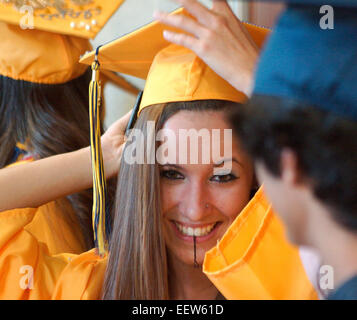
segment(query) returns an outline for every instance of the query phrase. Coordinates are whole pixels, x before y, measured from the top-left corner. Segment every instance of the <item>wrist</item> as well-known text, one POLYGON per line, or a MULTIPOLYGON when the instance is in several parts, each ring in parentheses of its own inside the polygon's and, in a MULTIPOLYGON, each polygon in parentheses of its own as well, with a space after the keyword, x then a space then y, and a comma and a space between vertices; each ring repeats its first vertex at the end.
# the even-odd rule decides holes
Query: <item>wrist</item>
POLYGON ((254 84, 253 73, 254 72, 248 72, 245 74, 240 73, 238 76, 236 72, 232 77, 230 81, 228 81, 233 87, 239 91, 243 92, 248 98, 250 98, 252 94, 254 84))
POLYGON ((259 52, 257 48, 253 47, 252 46, 252 50, 249 50, 249 60, 241 61, 236 60, 235 64, 237 67, 231 69, 234 73, 232 76, 233 82, 233 86, 238 90, 242 92, 249 98, 251 97, 254 87, 254 79, 256 67, 259 57, 259 52), (236 72, 239 70, 241 72, 236 72))
POLYGON ((116 156, 115 155, 115 149, 113 145, 110 140, 111 139, 103 139, 102 137, 102 151, 104 166, 105 174, 106 178, 112 178, 117 173, 119 164, 118 165, 118 160, 116 156))

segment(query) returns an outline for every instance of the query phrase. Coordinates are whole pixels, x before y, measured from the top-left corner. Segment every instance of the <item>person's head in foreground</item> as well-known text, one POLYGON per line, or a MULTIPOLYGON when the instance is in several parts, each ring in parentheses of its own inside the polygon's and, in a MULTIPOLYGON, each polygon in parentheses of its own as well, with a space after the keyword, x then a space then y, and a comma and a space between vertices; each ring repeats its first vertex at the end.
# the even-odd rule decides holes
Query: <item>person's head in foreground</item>
POLYGON ((272 36, 258 68, 255 91, 252 99, 244 109, 236 109, 231 118, 235 130, 244 147, 254 159, 258 181, 264 184, 264 189, 274 208, 286 225, 289 238, 294 244, 310 246, 319 250, 323 263, 333 267, 335 288, 357 274, 357 86, 357 66, 355 57, 357 53, 357 32, 356 11, 336 10, 336 30, 324 31, 319 28, 319 11, 316 7, 308 8, 290 8, 283 16, 272 36), (285 54, 280 54, 281 45, 285 47, 285 54), (302 68, 300 61, 306 61, 302 68), (275 68, 278 63, 281 67, 275 68))
MULTIPOLYGON (((201 267, 205 253, 215 245, 250 199, 256 188, 252 163, 240 147, 240 143, 236 138, 230 139, 231 128, 225 116, 231 109, 239 108, 246 97, 217 75, 192 52, 176 45, 170 45, 162 39, 162 26, 155 23, 117 41, 111 48, 104 46, 99 50, 98 59, 103 69, 106 65, 106 60, 114 59, 118 70, 147 79, 138 117, 124 149, 118 176, 117 202, 109 249, 109 259, 103 291, 103 299, 215 299, 219 292, 202 272, 201 267), (135 38, 135 58, 130 54, 135 63, 131 66, 125 49, 135 38), (141 45, 148 47, 146 41, 151 42, 152 52, 140 49, 141 45), (189 140, 183 131, 194 133, 189 140), (160 132, 167 138, 160 138, 160 132)), ((253 27, 250 31, 260 39, 264 38, 266 31, 253 27)))

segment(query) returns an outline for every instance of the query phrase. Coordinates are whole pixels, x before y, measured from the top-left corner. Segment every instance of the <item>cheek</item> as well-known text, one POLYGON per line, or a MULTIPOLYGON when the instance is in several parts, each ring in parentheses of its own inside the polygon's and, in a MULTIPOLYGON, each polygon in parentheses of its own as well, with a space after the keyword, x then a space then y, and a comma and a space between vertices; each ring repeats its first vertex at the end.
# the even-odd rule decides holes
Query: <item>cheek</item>
POLYGON ((271 203, 275 213, 279 216, 286 226, 295 224, 291 222, 292 217, 289 213, 291 206, 288 195, 282 183, 275 179, 271 176, 267 174, 264 170, 260 169, 261 170, 257 170, 258 174, 259 181, 264 185, 264 193, 266 194, 267 198, 271 203))
POLYGON ((237 216, 243 209, 249 201, 250 197, 251 188, 241 184, 230 188, 226 188, 222 190, 217 190, 214 194, 214 199, 212 203, 223 215, 231 221, 233 221, 237 216))
POLYGON ((161 196, 162 210, 164 217, 166 212, 167 212, 178 204, 184 193, 184 189, 182 185, 177 184, 173 184, 162 182, 161 183, 161 196))
POLYGON ((217 188, 216 192, 214 192, 216 206, 220 211, 223 214, 232 221, 236 218, 239 213, 243 210, 250 200, 252 190, 253 186, 253 170, 252 172, 241 174, 240 178, 234 182, 231 186, 227 185, 226 187, 217 188))

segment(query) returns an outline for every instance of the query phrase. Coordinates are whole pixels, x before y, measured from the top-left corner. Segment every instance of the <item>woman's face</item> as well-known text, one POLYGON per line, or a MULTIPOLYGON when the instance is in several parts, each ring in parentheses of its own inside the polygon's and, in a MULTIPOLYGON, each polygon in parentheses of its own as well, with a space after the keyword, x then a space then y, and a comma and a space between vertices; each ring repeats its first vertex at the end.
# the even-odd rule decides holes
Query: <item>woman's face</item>
MULTIPOLYGON (((219 139, 221 152, 223 156, 223 149, 228 147, 232 149, 231 157, 225 160, 225 165, 219 165, 212 154, 209 161, 203 162, 201 156, 205 149, 202 140, 198 140, 197 150, 193 150, 194 146, 188 142, 188 163, 183 165, 179 158, 179 151, 175 163, 163 163, 160 167, 160 180, 164 227, 164 234, 169 256, 186 264, 194 265, 194 250, 193 235, 196 235, 196 259, 199 264, 203 263, 205 252, 215 246, 219 240, 249 200, 253 184, 253 167, 250 160, 240 147, 238 142, 234 137, 224 145, 223 129, 231 129, 222 112, 209 111, 203 112, 181 111, 167 120, 163 128, 172 130, 178 138, 180 129, 193 129, 199 131, 206 128, 211 135, 214 129, 218 129, 222 132, 219 139), (191 152, 198 152, 199 163, 194 164, 190 163, 190 156, 191 152), (232 167, 228 171, 227 167, 232 167)), ((170 146, 180 151, 179 139, 176 139, 176 146, 170 146)), ((218 146, 211 145, 211 149, 218 146)))

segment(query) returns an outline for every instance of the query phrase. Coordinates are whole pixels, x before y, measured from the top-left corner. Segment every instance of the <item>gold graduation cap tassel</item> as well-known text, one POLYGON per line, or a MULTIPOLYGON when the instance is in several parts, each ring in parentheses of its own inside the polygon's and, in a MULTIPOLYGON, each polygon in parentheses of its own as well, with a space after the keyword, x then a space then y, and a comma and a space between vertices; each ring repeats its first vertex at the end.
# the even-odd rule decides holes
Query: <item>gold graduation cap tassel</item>
POLYGON ((95 244, 100 255, 104 255, 108 248, 107 233, 109 231, 107 227, 109 224, 106 218, 106 184, 103 161, 101 143, 101 132, 100 113, 101 89, 99 79, 99 74, 98 47, 95 56, 95 60, 92 64, 92 79, 89 88, 89 104, 90 126, 91 156, 93 180, 93 199, 92 218, 95 244))

